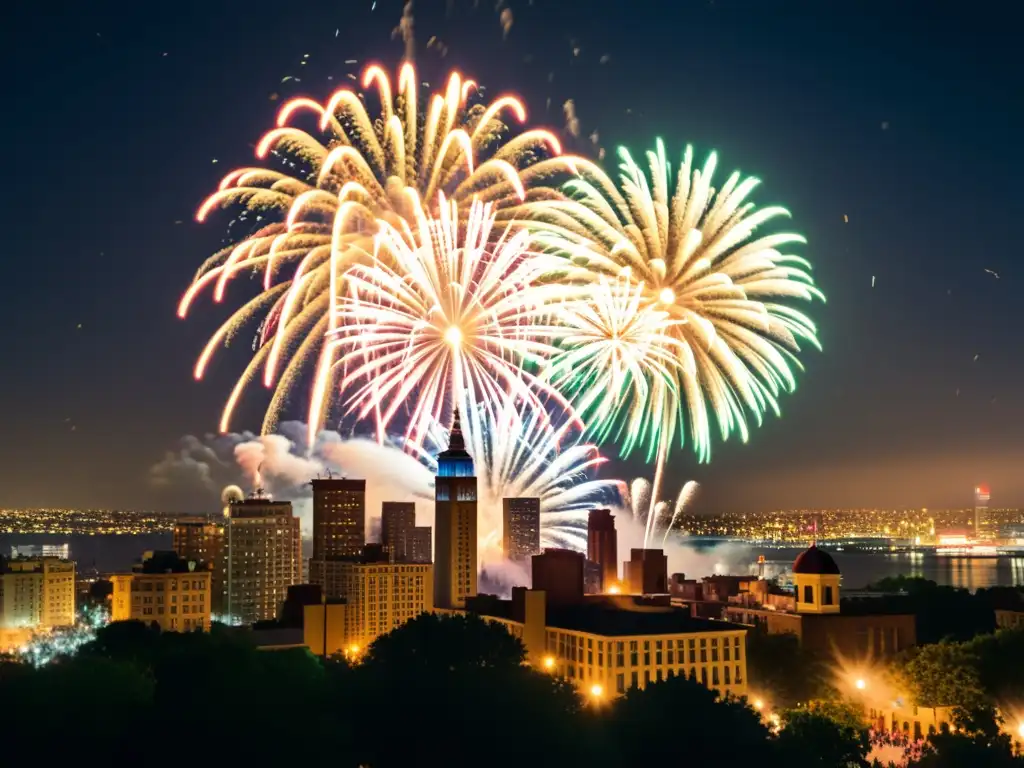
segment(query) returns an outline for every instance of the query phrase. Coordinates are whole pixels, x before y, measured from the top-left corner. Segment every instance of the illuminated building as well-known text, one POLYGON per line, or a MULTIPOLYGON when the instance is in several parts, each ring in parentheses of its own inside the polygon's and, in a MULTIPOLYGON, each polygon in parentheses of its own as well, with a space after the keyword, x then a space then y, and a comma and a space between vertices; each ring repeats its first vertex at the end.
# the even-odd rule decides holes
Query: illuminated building
POLYGON ((417 526, 413 529, 409 549, 409 562, 421 564, 428 563, 432 563, 433 555, 432 528, 429 526, 417 526))
POLYGON ((466 450, 459 414, 456 408, 447 449, 437 456, 437 474, 435 480, 435 511, 434 604, 440 607, 451 608, 464 607, 467 596, 476 595, 478 578, 477 539, 477 479, 475 475, 473 459, 466 450))
POLYGON ((665 594, 669 592, 668 583, 668 572, 667 557, 662 549, 641 549, 633 548, 631 552, 631 559, 624 563, 624 579, 627 591, 633 594, 665 594))
POLYGON ((594 509, 589 511, 587 530, 587 559, 599 565, 601 570, 601 590, 606 591, 618 582, 618 568, 617 535, 613 513, 608 509, 594 509))
POLYGON ((741 696, 747 694, 746 627, 724 622, 692 618, 689 613, 661 602, 628 597, 594 596, 574 605, 548 606, 544 591, 514 588, 512 600, 501 600, 485 594, 468 601, 468 610, 503 626, 526 645, 528 661, 540 670, 560 675, 593 695, 615 697, 632 688, 638 688, 676 676, 686 676, 720 692, 741 696))
POLYGON ((990 492, 988 486, 980 485, 975 488, 974 497, 975 504, 974 509, 974 540, 980 542, 991 542, 998 538, 998 530, 989 512, 990 492))
POLYGON ((1024 609, 1016 609, 1018 610, 996 608, 994 612, 995 616, 996 627, 999 629, 1024 628, 1024 609))
POLYGON ((300 583, 302 573, 300 527, 299 519, 294 516, 290 502, 273 501, 264 496, 255 496, 229 504, 225 527, 226 559, 224 608, 227 615, 233 623, 249 624, 259 621, 275 619, 291 585, 300 583))
POLYGON ((48 629, 75 625, 75 563, 57 558, 38 557, 29 559, 0 560, 0 630, 48 629))
POLYGON ((916 644, 916 624, 914 615, 905 611, 902 605, 893 605, 878 599, 851 600, 841 601, 839 568, 830 555, 813 544, 793 562, 794 596, 775 594, 764 580, 747 584, 748 591, 733 598, 724 607, 724 618, 738 623, 759 626, 770 634, 792 633, 799 639, 802 647, 827 656, 835 654, 850 660, 878 659, 890 657, 916 644))
POLYGON ((567 549, 547 548, 540 554, 532 557, 532 589, 545 592, 547 604, 553 606, 576 604, 583 602, 584 586, 584 557, 581 553, 567 549))
POLYGON ((327 627, 327 654, 347 651, 353 648, 364 649, 380 635, 388 633, 421 613, 432 611, 434 606, 433 565, 389 562, 387 553, 379 546, 367 545, 362 556, 328 560, 327 602, 304 605, 304 642, 314 653, 323 653, 325 618, 327 627))
POLYGON ((502 499, 503 513, 503 552, 509 560, 522 562, 535 555, 540 553, 540 499, 536 497, 507 497, 502 499))
POLYGON ((11 547, 11 556, 13 559, 22 558, 55 558, 63 560, 70 560, 70 543, 62 544, 40 544, 16 545, 11 547))
POLYGON ((404 502, 384 501, 382 505, 381 526, 381 541, 392 562, 406 562, 409 556, 412 542, 413 530, 415 526, 415 502, 404 502))
POLYGON ((315 478, 311 482, 313 493, 313 551, 309 566, 309 581, 314 584, 324 584, 325 563, 333 558, 359 555, 365 543, 366 512, 365 507, 366 480, 334 478, 315 478))
POLYGON ((212 574, 193 560, 185 560, 173 552, 148 552, 130 574, 115 574, 110 577, 113 587, 111 599, 111 621, 138 620, 157 627, 162 631, 209 631, 211 618, 212 574))
POLYGON ((225 569, 224 548, 225 527, 223 519, 203 516, 185 516, 175 520, 173 534, 173 549, 178 556, 187 561, 195 561, 211 572, 211 610, 215 615, 224 612, 225 569))

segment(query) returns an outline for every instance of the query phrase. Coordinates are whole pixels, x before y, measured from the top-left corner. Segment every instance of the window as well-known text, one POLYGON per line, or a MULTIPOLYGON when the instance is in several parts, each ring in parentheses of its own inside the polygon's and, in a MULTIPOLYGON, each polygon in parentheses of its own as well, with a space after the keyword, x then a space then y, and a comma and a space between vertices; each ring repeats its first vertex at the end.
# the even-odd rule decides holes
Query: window
POLYGON ((645 688, 651 681, 650 670, 645 669, 644 672, 644 682, 645 688))
POLYGON ((634 689, 638 687, 638 672, 634 670, 631 674, 631 687, 634 689))
POLYGON ((723 660, 727 662, 730 661, 730 647, 727 639, 723 644, 723 660))
POLYGON ((724 683, 729 686, 731 682, 730 679, 730 674, 731 670, 727 665, 724 669, 724 683))
POLYGON ((809 586, 804 586, 803 595, 803 602, 808 604, 813 603, 813 587, 809 586))
POLYGON ((621 694, 625 692, 624 673, 619 673, 616 677, 616 689, 619 694, 621 694))
POLYGON ((715 687, 719 685, 719 669, 717 666, 712 668, 712 683, 715 687))
POLYGON ((638 645, 637 641, 630 641, 630 663, 633 667, 638 665, 638 645))
POLYGON ((741 666, 737 665, 735 668, 735 674, 734 678, 736 684, 742 684, 743 681, 741 671, 741 666))
POLYGON ((833 590, 831 586, 825 586, 824 589, 823 605, 833 605, 833 590))
POLYGON ((701 668, 700 678, 703 685, 707 686, 708 682, 708 677, 707 668, 706 666, 701 668))

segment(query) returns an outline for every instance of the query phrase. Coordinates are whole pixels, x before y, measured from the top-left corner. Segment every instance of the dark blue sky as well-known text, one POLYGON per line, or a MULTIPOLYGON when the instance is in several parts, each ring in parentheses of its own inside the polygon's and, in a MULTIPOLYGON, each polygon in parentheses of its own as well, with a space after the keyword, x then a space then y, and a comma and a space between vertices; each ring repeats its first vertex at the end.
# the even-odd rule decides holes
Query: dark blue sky
MULTIPOLYGON (((687 143, 720 152, 720 168, 756 174, 765 182, 755 199, 789 206, 830 303, 812 308, 826 352, 808 355, 799 390, 748 444, 717 446, 710 468, 678 453, 670 466, 669 488, 693 477, 703 482, 702 508, 728 510, 803 505, 967 505, 974 483, 988 482, 994 505, 1024 505, 1024 428, 1021 289, 1024 198, 1020 190, 1023 80, 1010 4, 925 2, 639 1, 510 0, 516 21, 504 44, 493 0, 458 0, 447 18, 445 0, 416 0, 417 41, 436 35, 450 48, 446 60, 421 50, 418 63, 428 81, 455 65, 495 90, 516 90, 526 97, 534 123, 563 124, 559 104, 573 97, 585 134, 596 129, 609 150, 620 142, 641 151, 661 135, 675 157, 687 143)), ((249 2, 87 3, 61 6, 21 4, 2 31, 5 62, 4 322, 0 327, 0 422, 3 436, 0 505, 202 506, 206 497, 161 496, 148 484, 147 471, 182 434, 211 432, 241 359, 228 357, 201 385, 191 381, 191 364, 220 315, 196 313, 185 324, 175 318, 175 303, 196 268, 224 237, 223 220, 201 226, 191 222, 196 206, 229 168, 251 160, 251 145, 271 125, 280 97, 303 92, 322 100, 370 57, 393 67, 403 50, 389 35, 401 12, 400 0, 313 0, 296 5, 249 2), (285 74, 302 74, 302 84, 280 84, 285 74)), ((262 403, 256 397, 242 410, 243 422, 255 428, 262 403)))

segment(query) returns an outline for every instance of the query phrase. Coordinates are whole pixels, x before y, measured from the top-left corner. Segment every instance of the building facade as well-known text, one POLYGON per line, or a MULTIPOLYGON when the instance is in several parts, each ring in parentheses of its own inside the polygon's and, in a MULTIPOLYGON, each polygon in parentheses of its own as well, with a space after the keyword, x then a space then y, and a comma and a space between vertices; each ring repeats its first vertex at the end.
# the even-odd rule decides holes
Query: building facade
POLYGON ((606 592, 618 585, 619 578, 618 573, 619 566, 618 562, 617 539, 614 517, 610 509, 591 509, 588 515, 587 538, 587 560, 599 564, 601 575, 601 590, 606 592))
POLYGON ((76 605, 75 574, 75 563, 57 558, 38 557, 26 559, 14 559, 3 562, 0 574, 0 629, 49 629, 74 625, 76 605))
POLYGON ((464 608, 466 598, 476 594, 478 581, 477 530, 477 481, 472 457, 466 450, 459 414, 456 408, 450 433, 448 449, 438 455, 435 483, 435 508, 434 605, 446 608, 464 608))
POLYGON ((328 561, 331 599, 320 605, 305 605, 304 628, 305 644, 315 653, 323 653, 326 639, 327 654, 365 648, 378 637, 389 632, 422 613, 432 611, 434 606, 433 566, 429 564, 391 563, 384 557, 373 558, 369 553, 363 557, 328 561), (327 638, 323 637, 325 624, 327 628, 327 638))
POLYGON ((230 503, 225 524, 225 538, 224 611, 231 623, 251 624, 257 621, 274 620, 286 597, 288 587, 302 581, 300 520, 293 515, 291 503, 274 501, 265 497, 255 496, 244 500, 230 503))
POLYGON ((311 481, 313 492, 313 561, 320 561, 340 556, 359 556, 365 543, 366 527, 366 514, 365 501, 366 481, 361 479, 318 478, 311 481))
POLYGON ((429 564, 433 562, 433 551, 432 528, 429 526, 416 526, 413 530, 410 543, 408 550, 409 558, 409 562, 420 564, 429 564))
POLYGON ((173 534, 173 549, 178 556, 187 561, 196 561, 204 569, 211 573, 211 610, 214 615, 222 614, 224 610, 226 563, 224 555, 225 537, 225 526, 224 519, 197 515, 178 518, 175 522, 173 534))
POLYGON ((381 526, 381 541, 392 562, 409 562, 413 543, 414 530, 416 526, 415 503, 409 502, 384 501, 382 505, 381 526))
POLYGON ((999 538, 999 532, 989 511, 990 493, 988 486, 981 485, 974 488, 974 539, 978 542, 992 542, 999 538))
POLYGON ((503 511, 503 552, 509 560, 523 562, 540 553, 540 499, 536 497, 507 497, 502 499, 503 511))
POLYGON ((547 605, 556 606, 577 604, 583 601, 585 563, 583 554, 569 549, 547 548, 541 553, 532 557, 532 589, 544 592, 547 605))
POLYGON ((641 549, 633 548, 630 560, 624 563, 624 575, 627 591, 633 594, 664 594, 669 593, 667 557, 662 549, 641 549))
POLYGON ((194 631, 208 631, 211 623, 212 575, 210 571, 196 568, 196 561, 183 559, 173 552, 148 553, 132 573, 112 575, 111 621, 140 620, 163 631, 187 632, 194 631))

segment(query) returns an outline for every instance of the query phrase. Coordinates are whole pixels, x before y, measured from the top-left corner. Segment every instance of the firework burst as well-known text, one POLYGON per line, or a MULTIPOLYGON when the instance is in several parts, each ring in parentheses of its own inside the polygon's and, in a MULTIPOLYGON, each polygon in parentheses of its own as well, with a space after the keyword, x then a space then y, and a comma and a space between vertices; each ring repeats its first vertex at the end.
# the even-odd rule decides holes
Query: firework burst
MULTIPOLYGON (((825 299, 810 277, 810 263, 781 249, 805 242, 798 234, 781 233, 753 236, 756 229, 789 212, 777 206, 758 209, 748 199, 759 182, 734 172, 718 191, 711 185, 718 158, 713 152, 702 169, 694 166, 692 149, 688 148, 678 169, 673 193, 671 168, 660 140, 655 151, 647 153, 651 171, 648 178, 625 149, 620 149, 621 192, 597 165, 577 161, 578 177, 564 184, 565 200, 548 202, 531 223, 540 241, 555 250, 569 254, 573 262, 585 264, 597 275, 622 275, 625 269, 644 296, 641 304, 665 313, 664 341, 679 358, 674 374, 694 450, 701 461, 710 459, 712 424, 716 421, 723 440, 736 431, 747 441, 751 419, 759 425, 768 410, 778 413, 780 393, 796 388, 795 370, 802 368, 797 356, 803 342, 820 349, 813 321, 785 301, 825 299)), ((655 398, 645 441, 649 461, 656 456, 655 495, 679 419, 676 411, 655 398)), ((617 408, 605 409, 607 419, 618 418, 617 408)), ((628 454, 638 441, 624 443, 623 452, 628 454)))
MULTIPOLYGON (((368 66, 361 81, 364 90, 375 88, 380 106, 379 119, 372 118, 361 93, 343 89, 334 93, 324 105, 308 98, 297 98, 282 106, 276 125, 258 144, 256 154, 263 161, 272 153, 284 163, 284 171, 252 166, 231 171, 201 207, 196 218, 202 222, 216 208, 240 206, 260 224, 246 239, 215 254, 201 266, 177 308, 184 318, 199 293, 210 290, 216 303, 222 301, 233 277, 256 274, 261 280, 261 292, 232 314, 211 337, 196 363, 194 377, 202 378, 216 349, 231 342, 243 327, 261 317, 254 355, 229 396, 220 421, 221 431, 227 431, 233 410, 249 384, 262 372, 262 383, 274 392, 262 426, 269 433, 305 369, 316 359, 316 378, 322 382, 335 363, 324 351, 323 337, 338 326, 330 307, 346 267, 372 253, 371 241, 382 220, 399 229, 415 220, 419 200, 434 206, 441 191, 456 202, 477 199, 494 203, 496 209, 529 207, 525 185, 574 164, 558 156, 562 150, 556 137, 546 130, 528 130, 509 140, 505 117, 523 124, 527 112, 518 98, 505 95, 487 104, 471 103, 476 84, 453 72, 443 93, 431 93, 421 112, 416 71, 408 62, 400 69, 397 92, 382 67, 368 66), (301 116, 316 118, 315 129, 310 133, 290 124, 301 116)), ((332 386, 323 386, 309 401, 310 436, 315 435, 330 410, 332 386)), ((507 223, 511 217, 498 213, 499 222, 507 223)))
MULTIPOLYGON (((530 373, 555 350, 546 340, 559 331, 545 320, 553 303, 566 297, 565 287, 541 279, 563 266, 557 257, 530 252, 528 232, 504 228, 494 235, 495 217, 491 204, 474 201, 464 219, 455 201, 442 201, 438 218, 429 217, 417 207, 415 227, 396 228, 382 221, 371 264, 353 264, 346 274, 347 291, 337 302, 338 329, 330 333, 326 351, 345 371, 340 382, 346 409, 364 419, 374 416, 380 440, 399 411, 407 412, 406 442, 419 445, 431 424, 444 418, 455 404, 472 417, 488 411, 488 424, 499 424, 498 412, 513 410, 517 404, 542 414, 550 403, 568 409, 567 403, 542 378, 530 373)), ((332 377, 325 375, 314 386, 314 399, 323 399, 321 390, 332 377)), ((482 435, 483 424, 472 424, 470 428, 482 435)))

